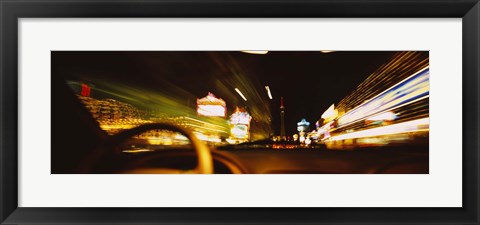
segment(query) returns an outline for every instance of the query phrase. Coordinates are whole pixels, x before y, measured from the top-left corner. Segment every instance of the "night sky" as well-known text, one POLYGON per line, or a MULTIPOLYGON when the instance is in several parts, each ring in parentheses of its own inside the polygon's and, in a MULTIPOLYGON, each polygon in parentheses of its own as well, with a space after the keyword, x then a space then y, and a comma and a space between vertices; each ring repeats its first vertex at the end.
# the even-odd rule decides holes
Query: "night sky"
MULTIPOLYGON (((119 52, 52 52, 52 74, 60 74, 64 80, 87 82, 94 84, 98 80, 110 81, 154 92, 167 92, 174 87, 178 87, 199 98, 205 96, 208 92, 212 92, 226 101, 229 112, 237 105, 246 104, 234 90, 238 83, 234 78, 236 77, 253 85, 259 95, 255 95, 247 90, 242 90, 247 96, 249 104, 264 104, 263 107, 269 107, 272 115, 272 122, 275 134, 279 134, 280 124, 279 117, 280 96, 284 97, 286 112, 286 133, 290 135, 296 132, 296 123, 305 117, 312 125, 331 104, 336 104, 379 67, 390 59, 396 53, 389 51, 363 51, 322 53, 318 51, 282 52, 274 51, 264 55, 250 54, 238 52, 119 52), (219 91, 219 81, 223 81, 230 93, 219 91), (270 88, 274 99, 269 101, 265 88, 267 84, 270 88)), ((185 100, 187 105, 195 105, 194 98, 185 100)))

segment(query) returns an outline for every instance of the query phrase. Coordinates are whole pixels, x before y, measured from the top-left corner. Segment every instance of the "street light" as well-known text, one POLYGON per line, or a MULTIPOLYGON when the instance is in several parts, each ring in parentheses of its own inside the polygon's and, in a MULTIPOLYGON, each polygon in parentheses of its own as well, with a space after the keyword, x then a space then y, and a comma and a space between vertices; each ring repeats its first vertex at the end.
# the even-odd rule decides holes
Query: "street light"
POLYGON ((235 88, 235 91, 246 101, 248 100, 246 98, 238 88, 235 88))
POLYGON ((271 93, 270 88, 269 90, 269 86, 265 86, 266 90, 267 90, 268 96, 270 99, 273 99, 271 93))
POLYGON ((252 54, 266 54, 269 52, 267 51, 258 51, 247 50, 243 51, 240 52, 242 52, 252 54))

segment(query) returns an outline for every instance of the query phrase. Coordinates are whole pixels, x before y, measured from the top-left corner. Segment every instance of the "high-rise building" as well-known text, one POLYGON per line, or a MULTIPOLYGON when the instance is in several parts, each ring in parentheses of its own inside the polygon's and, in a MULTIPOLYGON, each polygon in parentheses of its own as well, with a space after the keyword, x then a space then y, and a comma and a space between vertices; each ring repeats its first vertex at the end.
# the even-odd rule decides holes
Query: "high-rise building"
POLYGON ((281 128, 280 135, 282 139, 284 139, 286 135, 285 134, 285 109, 284 104, 283 97, 281 97, 280 111, 281 121, 281 128))

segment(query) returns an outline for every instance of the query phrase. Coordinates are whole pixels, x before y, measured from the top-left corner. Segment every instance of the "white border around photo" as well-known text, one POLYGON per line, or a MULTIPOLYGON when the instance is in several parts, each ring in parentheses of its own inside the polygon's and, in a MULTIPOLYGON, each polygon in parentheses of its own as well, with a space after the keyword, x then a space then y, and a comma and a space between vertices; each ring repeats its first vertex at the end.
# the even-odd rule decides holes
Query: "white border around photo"
POLYGON ((19 153, 18 158, 19 184, 19 207, 462 207, 462 22, 460 18, 444 19, 65 19, 33 19, 25 18, 19 20, 19 153), (57 50, 125 50, 148 51, 183 50, 339 50, 374 51, 397 50, 429 50, 430 56, 430 173, 422 175, 391 175, 369 174, 347 175, 333 174, 301 175, 54 175, 50 174, 51 106, 51 89, 50 52, 57 50))

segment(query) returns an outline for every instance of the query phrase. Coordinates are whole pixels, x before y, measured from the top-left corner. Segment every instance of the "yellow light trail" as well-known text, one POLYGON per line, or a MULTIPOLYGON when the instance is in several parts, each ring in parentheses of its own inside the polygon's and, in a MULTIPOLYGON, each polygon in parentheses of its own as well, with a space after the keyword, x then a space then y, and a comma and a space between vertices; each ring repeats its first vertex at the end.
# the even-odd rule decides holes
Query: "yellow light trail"
POLYGON ((208 130, 213 131, 224 133, 229 133, 226 131, 217 129, 205 127, 206 126, 201 126, 193 124, 184 124, 188 126, 200 128, 208 130))
POLYGON ((184 117, 182 118, 190 120, 205 124, 206 125, 214 126, 217 127, 221 128, 225 128, 225 127, 218 125, 210 123, 196 119, 189 117, 184 117))
POLYGON ((146 152, 150 152, 154 150, 144 149, 134 149, 132 150, 124 150, 121 152, 128 153, 133 153, 146 152))

